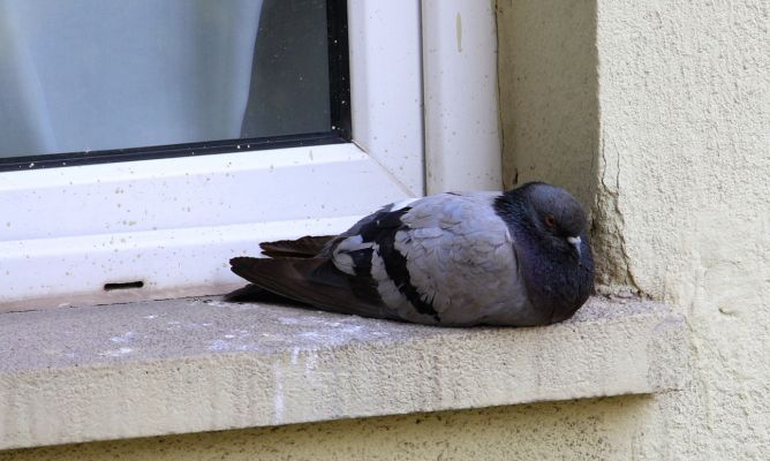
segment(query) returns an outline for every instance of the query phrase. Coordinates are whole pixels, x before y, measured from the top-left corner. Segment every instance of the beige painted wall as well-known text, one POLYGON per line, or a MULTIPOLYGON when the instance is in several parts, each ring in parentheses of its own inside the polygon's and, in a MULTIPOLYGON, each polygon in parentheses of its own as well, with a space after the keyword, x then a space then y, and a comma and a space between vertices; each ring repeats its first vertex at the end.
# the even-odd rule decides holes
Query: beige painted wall
POLYGON ((691 329, 692 368, 680 371, 691 376, 686 390, 652 397, 630 397, 330 423, 56 447, 0 453, 0 460, 75 459, 147 459, 152 455, 166 459, 260 459, 732 459, 768 459, 770 455, 770 287, 770 21, 770 4, 764 0, 709 1, 705 0, 638 1, 628 0, 499 0, 501 106, 508 180, 546 179, 567 186, 592 207, 594 240, 604 291, 632 290, 670 303, 686 315, 691 329))
POLYGON ((613 217, 623 234, 622 247, 631 283, 642 292, 675 305, 688 315, 694 353, 692 388, 682 396, 669 396, 662 406, 663 421, 672 431, 662 442, 672 455, 690 455, 689 459, 770 459, 770 270, 770 21, 770 4, 765 0, 640 2, 631 0, 598 0, 597 46, 599 58, 600 166, 601 193, 614 197, 598 204, 615 208, 604 215, 613 217))
POLYGON ((770 3, 764 0, 709 1, 559 0, 532 1, 500 0, 501 68, 503 123, 508 171, 518 170, 519 182, 542 177, 574 189, 581 198, 592 195, 593 233, 603 291, 631 290, 669 303, 686 314, 691 332, 693 356, 690 385, 686 391, 657 397, 642 431, 634 435, 638 449, 656 459, 770 459, 770 273, 770 3))

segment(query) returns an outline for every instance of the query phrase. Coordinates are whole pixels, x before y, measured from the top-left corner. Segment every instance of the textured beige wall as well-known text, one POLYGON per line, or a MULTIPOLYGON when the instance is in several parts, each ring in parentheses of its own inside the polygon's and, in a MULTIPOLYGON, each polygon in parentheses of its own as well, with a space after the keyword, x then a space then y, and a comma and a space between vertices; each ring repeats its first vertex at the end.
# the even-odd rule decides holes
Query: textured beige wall
POLYGON ((539 178, 568 186, 593 207, 595 241, 605 290, 627 287, 676 306, 689 318, 693 356, 687 390, 650 397, 635 397, 352 421, 48 448, 0 453, 0 460, 75 459, 150 459, 252 459, 599 459, 768 459, 770 448, 770 281, 770 35, 770 4, 764 0, 709 1, 705 0, 638 1, 632 0, 500 0, 501 102, 509 182, 516 167, 520 181, 539 178))
POLYGON ((663 424, 670 426, 670 433, 663 442, 673 454, 695 459, 770 459, 770 227, 770 3, 765 0, 710 1, 706 0, 639 1, 631 0, 598 0, 597 41, 599 64, 600 152, 600 193, 611 198, 597 201, 622 232, 622 251, 631 283, 643 293, 669 302, 687 314, 694 353, 692 389, 680 396, 670 396, 663 406, 663 424))
POLYGON ((653 298, 665 300, 687 315, 694 358, 688 390, 652 398, 644 430, 634 435, 638 449, 656 459, 770 459, 770 305, 770 66, 770 3, 764 0, 710 1, 559 0, 545 1, 500 0, 501 76, 505 155, 511 171, 518 168, 519 182, 539 177, 570 187, 585 201, 586 190, 596 195, 592 198, 593 232, 602 289, 612 291, 631 290, 653 298), (581 84, 586 93, 574 87, 594 69, 598 80, 581 84), (542 42, 548 57, 538 58, 538 40, 542 42), (595 31, 582 29, 595 20, 595 31))
POLYGON ((541 180, 560 184, 568 188, 584 203, 591 203, 596 191, 595 159, 598 146, 598 121, 596 35, 595 10, 593 1, 575 0, 543 0, 537 1, 499 0, 497 4, 499 48, 499 72, 501 123, 505 155, 503 159, 505 187, 534 180, 541 180))

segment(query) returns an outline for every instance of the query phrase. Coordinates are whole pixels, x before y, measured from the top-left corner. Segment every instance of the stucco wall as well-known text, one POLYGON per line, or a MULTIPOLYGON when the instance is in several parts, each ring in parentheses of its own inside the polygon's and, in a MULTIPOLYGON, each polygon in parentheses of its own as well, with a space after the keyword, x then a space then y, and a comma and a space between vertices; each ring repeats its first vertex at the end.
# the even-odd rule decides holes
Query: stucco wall
POLYGON ((599 0, 597 38, 599 77, 600 139, 600 193, 615 197, 599 205, 615 207, 604 214, 617 221, 623 236, 623 252, 632 284, 642 292, 680 307, 689 317, 694 351, 693 380, 689 395, 673 396, 663 405, 664 422, 673 429, 665 441, 673 455, 688 454, 693 459, 767 459, 770 454, 770 330, 770 108, 770 3, 763 0, 720 2, 683 0, 660 2, 599 0))
POLYGON ((690 326, 693 355, 687 389, 662 395, 512 407, 417 416, 396 417, 47 448, 0 453, 0 459, 104 459, 120 454, 123 459, 189 459, 192 452, 205 459, 471 459, 475 458, 580 459, 768 459, 770 449, 770 313, 770 185, 770 4, 763 0, 709 1, 703 0, 639 1, 625 0, 499 0, 501 105, 508 178, 549 180, 570 187, 593 208, 593 235, 604 291, 632 290, 670 303, 686 314, 690 326))
POLYGON ((694 352, 689 389, 656 398, 644 430, 635 435, 640 452, 667 459, 767 459, 770 454, 770 314, 770 132, 770 4, 763 0, 642 2, 623 0, 525 2, 501 0, 501 83, 508 74, 510 87, 503 86, 503 114, 506 156, 518 170, 519 181, 542 177, 575 189, 579 195, 595 184, 593 236, 600 267, 600 288, 608 291, 631 290, 671 304, 686 314, 691 330, 691 345, 694 352), (596 89, 595 110, 586 95, 572 87, 595 68, 597 79, 582 86, 596 89), (595 49, 587 41, 585 28, 594 17, 595 49), (537 45, 531 38, 542 41, 547 58, 533 59, 537 45), (593 139, 597 148, 587 155, 593 139), (573 144, 563 142, 567 132, 573 144), (564 39, 574 33, 575 41, 564 39))
POLYGON ((597 183, 595 158, 598 150, 598 122, 596 28, 595 8, 592 1, 572 0, 549 0, 541 1, 501 0, 497 3, 499 52, 499 71, 501 126, 505 154, 503 159, 505 187, 534 180, 542 180, 560 184, 574 193, 583 203, 590 204, 596 192, 597 183))

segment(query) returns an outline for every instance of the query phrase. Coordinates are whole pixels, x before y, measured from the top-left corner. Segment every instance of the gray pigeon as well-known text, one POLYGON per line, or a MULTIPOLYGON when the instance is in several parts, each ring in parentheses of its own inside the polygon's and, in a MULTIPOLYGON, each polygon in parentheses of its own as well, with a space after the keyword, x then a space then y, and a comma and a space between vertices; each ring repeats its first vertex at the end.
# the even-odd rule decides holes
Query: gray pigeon
MULTIPOLYGON (((237 257, 231 260, 232 270, 262 290, 327 311, 425 324, 447 326, 497 325, 518 326, 544 325, 569 319, 588 298, 593 286, 594 266, 586 232, 586 214, 580 203, 564 189, 542 183, 529 183, 507 192, 444 193, 388 205, 362 219, 347 231, 337 236, 312 237, 261 244, 263 252, 268 258, 237 257)), ((231 293, 231 301, 254 292, 255 286, 231 293)))

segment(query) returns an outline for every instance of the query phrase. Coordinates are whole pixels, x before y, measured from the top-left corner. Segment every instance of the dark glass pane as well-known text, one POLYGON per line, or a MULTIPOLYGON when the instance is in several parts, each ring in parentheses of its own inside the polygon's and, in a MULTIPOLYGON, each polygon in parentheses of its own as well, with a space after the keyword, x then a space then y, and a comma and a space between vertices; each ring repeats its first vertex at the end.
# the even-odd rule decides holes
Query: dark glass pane
POLYGON ((325 1, 309 0, 300 1, 264 0, 254 55, 250 95, 243 124, 242 137, 254 137, 325 131, 330 129, 331 124, 329 108, 330 104, 328 63, 326 8, 325 1))

